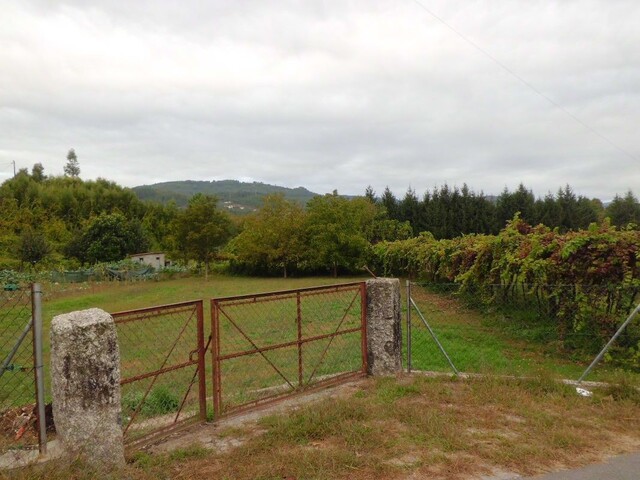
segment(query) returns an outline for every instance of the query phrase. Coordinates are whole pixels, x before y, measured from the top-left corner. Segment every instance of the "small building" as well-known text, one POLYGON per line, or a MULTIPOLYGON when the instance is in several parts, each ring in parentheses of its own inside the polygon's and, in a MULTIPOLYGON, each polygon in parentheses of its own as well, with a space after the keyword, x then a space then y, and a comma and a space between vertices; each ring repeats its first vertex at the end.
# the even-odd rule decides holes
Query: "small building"
POLYGON ((172 261, 166 259, 165 254, 161 252, 147 252, 145 253, 141 253, 130 255, 130 259, 135 262, 142 264, 151 266, 157 269, 170 266, 172 261))

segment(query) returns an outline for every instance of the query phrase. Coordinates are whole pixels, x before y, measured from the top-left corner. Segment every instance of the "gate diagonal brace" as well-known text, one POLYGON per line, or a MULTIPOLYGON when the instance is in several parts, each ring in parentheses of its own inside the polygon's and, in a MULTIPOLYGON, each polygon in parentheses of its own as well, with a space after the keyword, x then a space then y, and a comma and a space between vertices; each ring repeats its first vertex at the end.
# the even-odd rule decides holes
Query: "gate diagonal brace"
POLYGON ((135 410, 123 432, 123 436, 127 433, 141 409, 156 381, 159 377, 161 373, 176 347, 179 341, 186 330, 187 327, 190 323, 196 312, 194 308, 180 331, 169 352, 166 356, 160 368, 147 388, 142 399, 135 410))
POLYGON ((322 354, 318 362, 314 368, 311 374, 307 380, 306 385, 309 385, 317 370, 320 366, 324 360, 326 354, 334 339, 352 307, 355 301, 360 295, 361 291, 356 291, 356 293, 352 299, 343 316, 331 337, 322 354))
POLYGON ((218 309, 231 323, 240 333, 254 348, 269 364, 283 379, 291 388, 295 390, 295 388, 293 385, 282 373, 264 354, 262 349, 257 346, 245 333, 233 320, 224 310, 221 305, 218 304, 218 309))

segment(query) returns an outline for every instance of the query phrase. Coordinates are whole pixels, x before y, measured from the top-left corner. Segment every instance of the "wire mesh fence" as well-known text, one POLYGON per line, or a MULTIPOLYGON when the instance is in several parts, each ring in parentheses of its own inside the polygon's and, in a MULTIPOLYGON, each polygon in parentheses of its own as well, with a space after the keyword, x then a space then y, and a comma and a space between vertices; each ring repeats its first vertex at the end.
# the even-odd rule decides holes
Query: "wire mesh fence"
MULTIPOLYGON (((453 371, 453 369, 429 332, 430 327, 458 370, 467 372, 521 375, 542 374, 577 379, 640 301, 638 289, 632 287, 589 285, 492 285, 480 290, 462 289, 459 284, 426 284, 410 283, 407 290, 416 305, 411 308, 410 325, 412 334, 404 341, 411 351, 410 358, 406 358, 413 370, 453 371)), ((629 324, 604 357, 604 365, 593 372, 591 379, 605 380, 622 373, 634 383, 640 384, 640 322, 636 321, 629 324)))
POLYGON ((317 386, 342 381, 364 374, 366 366, 365 311, 366 294, 364 282, 272 293, 215 299, 211 300, 214 374, 214 411, 216 416, 248 408, 317 386))
POLYGON ((37 426, 38 413, 35 351, 34 344, 35 340, 33 316, 34 296, 31 286, 27 285, 12 284, 0 289, 0 452, 12 449, 37 448, 39 444, 39 430, 37 426))
POLYGON ((122 411, 125 442, 132 443, 148 439, 152 435, 163 434, 185 423, 206 419, 205 352, 206 348, 203 328, 203 302, 195 301, 122 312, 112 314, 116 324, 121 360, 122 411))

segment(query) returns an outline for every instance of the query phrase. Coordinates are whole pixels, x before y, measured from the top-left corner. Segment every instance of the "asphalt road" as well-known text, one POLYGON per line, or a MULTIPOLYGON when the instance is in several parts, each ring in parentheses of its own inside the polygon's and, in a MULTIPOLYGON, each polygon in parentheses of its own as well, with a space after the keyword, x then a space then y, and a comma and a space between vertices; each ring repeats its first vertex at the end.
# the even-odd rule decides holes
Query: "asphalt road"
POLYGON ((605 463, 592 465, 578 469, 552 473, 547 474, 530 478, 530 480, 640 480, 640 453, 634 453, 614 457, 610 459, 605 463))

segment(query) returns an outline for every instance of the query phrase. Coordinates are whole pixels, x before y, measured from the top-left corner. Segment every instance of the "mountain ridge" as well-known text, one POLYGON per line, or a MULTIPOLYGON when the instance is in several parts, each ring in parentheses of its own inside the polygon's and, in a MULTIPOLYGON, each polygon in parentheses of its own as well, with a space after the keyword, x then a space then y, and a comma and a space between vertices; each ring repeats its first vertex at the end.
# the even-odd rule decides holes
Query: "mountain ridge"
POLYGON ((265 195, 280 193, 284 195, 286 199, 298 202, 304 205, 309 200, 318 194, 301 186, 293 188, 285 187, 259 182, 245 182, 229 179, 208 181, 198 180, 191 180, 171 181, 133 187, 132 189, 140 200, 162 203, 167 203, 172 200, 180 207, 185 207, 192 196, 198 193, 217 196, 221 206, 231 212, 240 214, 253 212, 259 208, 265 195))

